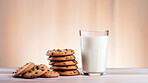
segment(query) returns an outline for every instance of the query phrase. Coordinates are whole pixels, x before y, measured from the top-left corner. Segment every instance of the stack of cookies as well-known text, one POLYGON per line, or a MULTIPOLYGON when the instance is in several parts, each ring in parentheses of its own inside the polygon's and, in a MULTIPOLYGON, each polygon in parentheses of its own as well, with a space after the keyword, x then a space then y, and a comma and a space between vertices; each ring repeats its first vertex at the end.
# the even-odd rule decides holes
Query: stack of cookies
POLYGON ((77 61, 75 60, 75 56, 72 54, 74 54, 74 50, 70 49, 54 49, 52 50, 48 50, 46 54, 48 56, 49 56, 48 60, 50 60, 49 65, 53 65, 49 68, 52 69, 53 69, 53 70, 58 72, 61 76, 69 76, 78 75, 79 73, 80 72, 76 69, 78 69, 77 65, 77 61))
POLYGON ((41 77, 45 78, 58 77, 59 77, 59 73, 57 72, 48 70, 48 67, 45 65, 44 64, 36 65, 32 62, 28 62, 30 63, 26 63, 26 64, 22 66, 17 68, 15 72, 12 72, 12 76, 15 77, 31 78, 41 77))

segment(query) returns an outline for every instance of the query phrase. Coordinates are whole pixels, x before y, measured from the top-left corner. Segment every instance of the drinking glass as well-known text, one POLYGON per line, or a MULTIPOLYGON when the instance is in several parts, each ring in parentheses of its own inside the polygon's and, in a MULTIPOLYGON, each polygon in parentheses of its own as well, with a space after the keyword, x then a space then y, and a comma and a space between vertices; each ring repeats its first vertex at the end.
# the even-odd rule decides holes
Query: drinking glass
POLYGON ((84 75, 104 75, 106 72, 107 55, 107 48, 108 42, 109 30, 81 30, 79 31, 80 35, 81 48, 82 64, 82 71, 84 75))

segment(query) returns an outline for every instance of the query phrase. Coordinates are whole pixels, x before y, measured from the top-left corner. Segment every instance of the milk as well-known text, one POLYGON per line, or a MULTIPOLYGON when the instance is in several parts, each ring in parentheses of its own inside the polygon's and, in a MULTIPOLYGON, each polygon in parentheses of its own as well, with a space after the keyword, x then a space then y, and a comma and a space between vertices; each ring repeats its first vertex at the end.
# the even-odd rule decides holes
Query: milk
POLYGON ((81 45, 82 59, 82 63, 83 71, 86 72, 105 72, 106 70, 106 66, 107 50, 108 36, 82 36, 80 37, 81 41, 81 45))

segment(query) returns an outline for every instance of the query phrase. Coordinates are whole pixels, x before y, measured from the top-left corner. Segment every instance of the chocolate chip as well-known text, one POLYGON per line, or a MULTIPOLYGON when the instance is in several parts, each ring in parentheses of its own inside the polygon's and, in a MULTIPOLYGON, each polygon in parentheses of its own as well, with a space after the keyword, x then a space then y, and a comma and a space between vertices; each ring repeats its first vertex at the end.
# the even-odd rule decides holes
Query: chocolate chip
POLYGON ((31 73, 31 71, 28 71, 28 73, 31 73))
POLYGON ((66 60, 68 60, 68 57, 66 57, 66 60))
POLYGON ((72 49, 71 52, 73 52, 72 49))
POLYGON ((48 57, 51 58, 51 56, 48 57))
POLYGON ((29 63, 26 63, 27 66, 29 63))
POLYGON ((55 51, 55 49, 52 50, 55 51))
POLYGON ((54 53, 50 54, 53 55, 54 55, 54 53))
POLYGON ((73 60, 73 63, 75 63, 75 60, 73 60))
POLYGON ((38 74, 38 72, 35 72, 35 74, 38 74))
POLYGON ((65 67, 68 68, 68 66, 65 67))
POLYGON ((75 71, 72 72, 77 73, 75 71))
POLYGON ((13 75, 15 72, 12 72, 13 75))
POLYGON ((44 69, 41 70, 44 71, 44 69))
POLYGON ((68 51, 68 49, 64 49, 67 51, 68 51))
POLYGON ((40 67, 43 68, 45 67, 40 67))
POLYGON ((39 66, 36 66, 37 71, 39 68, 39 66))
POLYGON ((48 71, 50 71, 49 69, 48 71))
POLYGON ((64 53, 67 54, 67 52, 64 53))
POLYGON ((19 68, 22 69, 23 69, 23 67, 19 68))
POLYGON ((60 49, 57 49, 57 51, 60 51, 60 49))
POLYGON ((18 72, 13 72, 16 73, 18 72))

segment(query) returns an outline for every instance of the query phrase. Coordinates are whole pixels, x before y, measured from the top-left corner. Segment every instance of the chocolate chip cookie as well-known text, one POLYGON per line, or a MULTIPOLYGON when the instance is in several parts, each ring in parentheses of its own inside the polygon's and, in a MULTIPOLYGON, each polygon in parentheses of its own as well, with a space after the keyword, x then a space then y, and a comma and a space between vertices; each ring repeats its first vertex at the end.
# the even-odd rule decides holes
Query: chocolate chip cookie
POLYGON ((76 66, 63 66, 65 67, 61 66, 51 66, 50 69, 57 70, 71 70, 79 68, 76 66))
POLYGON ((73 55, 70 55, 66 56, 54 57, 49 56, 48 60, 53 61, 63 61, 74 60, 75 58, 75 56, 73 55))
POLYGON ((15 72, 12 72, 12 76, 14 77, 18 77, 22 74, 26 72, 35 66, 36 65, 32 62, 28 62, 30 63, 27 63, 23 66, 22 67, 18 67, 15 72))
POLYGON ((48 68, 46 65, 42 64, 38 65, 36 65, 31 69, 27 72, 22 75, 22 77, 27 78, 35 78, 39 76, 40 76, 46 72, 47 72, 48 68))
POLYGON ((74 54, 74 50, 70 49, 54 49, 52 50, 48 50, 46 54, 48 56, 63 56, 70 55, 74 54))
POLYGON ((57 62, 53 61, 49 62, 49 65, 58 66, 70 66, 78 64, 77 63, 77 61, 75 60, 71 60, 73 61, 65 61, 57 62))
POLYGON ((48 70, 47 72, 40 76, 44 78, 48 78, 59 77, 59 73, 55 71, 52 71, 48 70))
POLYGON ((77 70, 71 70, 69 71, 56 71, 62 76, 70 76, 79 75, 79 71, 77 70))

